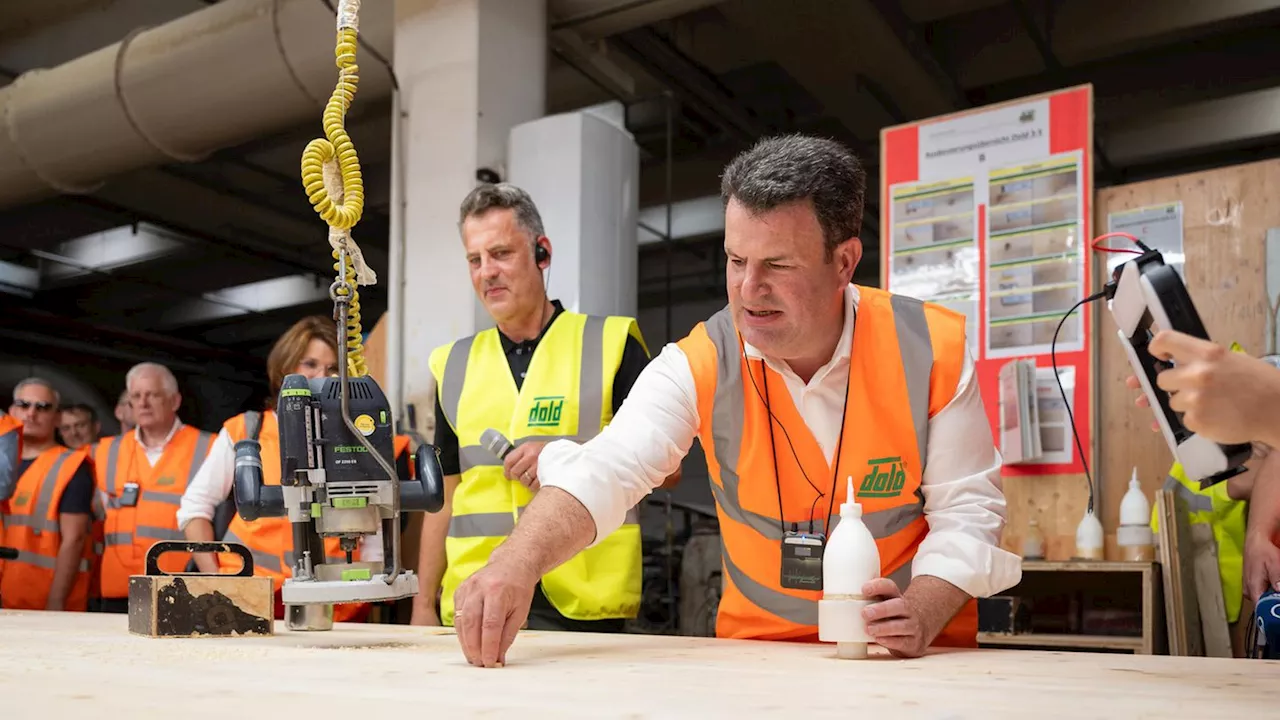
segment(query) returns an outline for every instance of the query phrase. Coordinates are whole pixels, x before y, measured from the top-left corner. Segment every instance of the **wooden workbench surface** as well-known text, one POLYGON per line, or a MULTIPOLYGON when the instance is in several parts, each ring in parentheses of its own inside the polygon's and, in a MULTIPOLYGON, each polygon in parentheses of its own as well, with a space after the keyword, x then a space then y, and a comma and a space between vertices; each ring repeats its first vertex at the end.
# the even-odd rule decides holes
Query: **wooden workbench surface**
POLYGON ((1270 717, 1280 701, 1280 662, 1011 650, 950 651, 908 661, 877 655, 866 661, 836 661, 831 646, 674 637, 525 632, 515 641, 505 668, 489 670, 468 666, 450 629, 379 625, 340 625, 326 633, 296 633, 279 626, 275 637, 230 639, 150 639, 129 635, 122 615, 0 611, 0 718, 19 720, 36 718, 264 720, 270 718, 373 720, 388 717, 456 718, 484 715, 532 717, 753 717, 766 715, 811 718, 837 716, 897 720, 901 718, 1157 718, 1270 717))

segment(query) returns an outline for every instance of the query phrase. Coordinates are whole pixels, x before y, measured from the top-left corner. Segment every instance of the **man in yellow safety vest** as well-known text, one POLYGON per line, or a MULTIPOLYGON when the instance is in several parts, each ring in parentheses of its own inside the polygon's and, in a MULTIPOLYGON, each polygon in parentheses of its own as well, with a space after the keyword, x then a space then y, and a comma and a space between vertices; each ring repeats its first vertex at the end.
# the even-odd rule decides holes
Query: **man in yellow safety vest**
MULTIPOLYGON (((568 437, 582 443, 598 434, 610 421, 650 358, 635 318, 598 317, 565 310, 560 302, 548 299, 543 273, 551 263, 551 247, 535 204, 526 192, 509 184, 485 184, 473 190, 461 204, 460 229, 475 291, 498 326, 437 348, 428 361, 437 389, 435 442, 446 479, 446 505, 442 512, 424 517, 420 549, 419 575, 422 586, 414 605, 412 624, 455 624, 454 590, 488 561, 491 552, 508 537, 522 511, 538 490, 537 461, 547 441, 568 437), (496 430, 512 447, 505 451, 489 443, 486 430, 496 430)), ((529 629, 619 632, 638 612, 641 594, 641 544, 637 508, 632 508, 625 523, 614 533, 543 577, 529 613, 529 629)))

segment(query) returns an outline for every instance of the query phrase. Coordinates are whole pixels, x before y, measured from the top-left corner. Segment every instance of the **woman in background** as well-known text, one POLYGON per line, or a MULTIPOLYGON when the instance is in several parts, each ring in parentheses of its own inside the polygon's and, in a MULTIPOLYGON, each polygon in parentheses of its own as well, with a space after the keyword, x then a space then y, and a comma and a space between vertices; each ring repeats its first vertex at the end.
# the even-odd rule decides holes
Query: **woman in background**
MULTIPOLYGON (((275 405, 283 379, 290 374, 301 374, 310 379, 337 375, 336 329, 333 320, 323 316, 309 316, 297 322, 277 340, 267 360, 270 391, 264 412, 244 412, 225 422, 207 458, 186 490, 177 515, 179 529, 192 541, 211 541, 215 539, 214 519, 218 509, 232 494, 236 443, 247 438, 257 424, 264 483, 278 486, 281 476, 278 428, 275 405)), ((279 620, 283 613, 279 592, 293 565, 293 540, 291 524, 287 517, 263 518, 249 522, 234 514, 220 540, 246 545, 254 557, 255 575, 272 577, 277 600, 276 615, 279 620)), ((361 621, 367 616, 371 606, 363 603, 334 605, 334 620, 340 622, 361 621)), ((359 548, 359 560, 381 562, 383 555, 380 534, 366 537, 359 548)), ((194 558, 200 572, 219 573, 220 558, 211 553, 196 553, 194 558)), ((325 541, 325 554, 329 559, 344 562, 346 557, 339 547, 337 538, 325 541)), ((238 569, 239 559, 230 561, 238 569)))

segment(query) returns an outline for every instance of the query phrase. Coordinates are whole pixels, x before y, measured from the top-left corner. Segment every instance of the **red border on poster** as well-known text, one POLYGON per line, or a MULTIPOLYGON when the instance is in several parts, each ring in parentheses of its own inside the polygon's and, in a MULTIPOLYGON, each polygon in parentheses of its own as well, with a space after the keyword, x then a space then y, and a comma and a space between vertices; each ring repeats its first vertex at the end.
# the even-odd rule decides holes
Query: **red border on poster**
MULTIPOLYGON (((1044 99, 1048 99, 1048 157, 1078 151, 1081 163, 1081 225, 1083 260, 1082 297, 1094 292, 1094 252, 1089 242, 1094 237, 1092 191, 1093 97, 1091 85, 1084 85, 883 129, 881 135, 881 286, 889 290, 889 264, 893 249, 892 203, 889 192, 894 185, 921 181, 920 156, 920 129, 925 126, 1044 99)), ((984 204, 975 206, 977 217, 976 235, 979 257, 978 324, 967 331, 978 334, 975 371, 994 437, 999 447, 999 370, 1011 357, 987 358, 986 312, 988 274, 985 270, 987 235, 987 212, 984 204)), ((1093 393, 1095 378, 1094 346, 1091 333, 1096 302, 1083 306, 1083 346, 1075 351, 1057 351, 1057 367, 1075 367, 1076 380, 1072 405, 1076 426, 1091 467, 1096 467, 1096 454, 1093 449, 1094 420, 1093 393)), ((1059 464, 1004 465, 1003 475, 1014 476, 1083 473, 1084 469, 1079 452, 1070 438, 1072 462, 1059 464)), ((1034 359, 1038 367, 1052 367, 1050 352, 1019 356, 1034 359)))

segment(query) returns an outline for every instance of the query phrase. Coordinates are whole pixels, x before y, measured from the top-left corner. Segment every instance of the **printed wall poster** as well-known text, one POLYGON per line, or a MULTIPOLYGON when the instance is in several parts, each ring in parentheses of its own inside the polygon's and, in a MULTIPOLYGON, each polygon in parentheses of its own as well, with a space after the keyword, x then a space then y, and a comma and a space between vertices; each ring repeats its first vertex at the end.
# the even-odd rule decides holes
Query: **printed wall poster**
MULTIPOLYGON (((1074 307, 1092 292, 1091 265, 1092 87, 1082 86, 882 130, 881 144, 882 285, 891 292, 912 296, 952 309, 965 317, 968 344, 995 439, 1002 437, 1000 371, 1013 360, 1034 364, 1040 449, 1034 439, 1019 450, 1025 462, 1005 467, 1006 475, 1084 472, 1064 417, 1068 407, 1073 413, 1085 448, 1092 448, 1093 409, 1091 401, 1093 370, 1090 330, 1097 307, 1074 307), (1055 355, 1069 397, 1066 408, 1053 380, 1051 355, 1055 355)), ((1133 223, 1135 218, 1120 217, 1112 223, 1133 223)))

